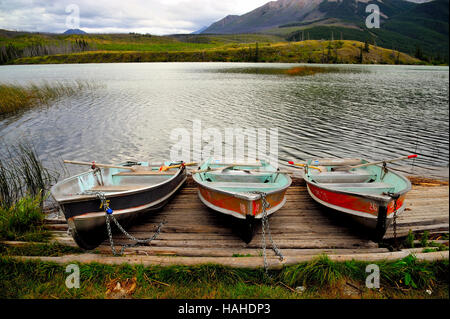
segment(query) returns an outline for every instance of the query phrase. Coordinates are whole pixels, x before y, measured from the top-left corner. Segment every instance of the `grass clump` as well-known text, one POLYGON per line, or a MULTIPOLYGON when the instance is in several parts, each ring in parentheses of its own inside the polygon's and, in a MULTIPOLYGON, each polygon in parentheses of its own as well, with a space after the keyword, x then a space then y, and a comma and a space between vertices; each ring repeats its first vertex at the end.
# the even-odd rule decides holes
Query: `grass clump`
POLYGON ((380 264, 381 279, 386 285, 402 286, 407 288, 422 289, 430 288, 435 285, 438 278, 444 279, 443 282, 448 282, 448 260, 445 260, 439 263, 435 262, 419 262, 415 256, 411 255, 398 261, 380 264))
POLYGON ((282 280, 291 286, 331 286, 335 285, 342 277, 341 271, 336 263, 332 261, 326 256, 321 256, 308 263, 289 267, 284 270, 281 276, 282 280))
POLYGON ((421 243, 421 247, 427 247, 428 245, 429 233, 430 232, 426 231, 422 234, 421 241, 420 241, 421 243))
POLYGON ((415 238, 415 237, 414 233, 410 230, 405 240, 405 247, 410 248, 414 248, 415 246, 414 242, 415 238))
POLYGON ((30 196, 22 198, 15 204, 8 208, 0 207, 0 238, 8 240, 37 241, 42 241, 48 239, 50 235, 49 232, 44 229, 42 224, 45 217, 44 213, 42 211, 42 202, 40 197, 32 197, 30 196))
POLYGON ((48 103, 57 98, 73 95, 91 86, 79 81, 74 83, 58 83, 54 84, 44 83, 38 85, 36 84, 31 84, 24 86, 5 84, 0 84, 0 115, 15 113, 21 110, 48 103))

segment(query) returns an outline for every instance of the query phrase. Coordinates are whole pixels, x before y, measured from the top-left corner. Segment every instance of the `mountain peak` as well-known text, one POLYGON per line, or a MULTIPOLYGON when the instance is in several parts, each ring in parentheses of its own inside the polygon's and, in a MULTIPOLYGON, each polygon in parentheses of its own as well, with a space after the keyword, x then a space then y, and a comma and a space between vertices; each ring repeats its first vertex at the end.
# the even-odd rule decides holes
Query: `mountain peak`
POLYGON ((66 30, 63 34, 68 35, 75 35, 88 34, 84 31, 79 29, 70 29, 66 30))
POLYGON ((276 27, 281 24, 298 21, 305 18, 308 14, 317 8, 325 0, 279 0, 269 2, 262 6, 250 12, 240 16, 234 15, 230 15, 219 21, 211 25, 204 33, 249 33, 258 32, 265 29, 276 27))
MULTIPOLYGON (((358 24, 364 23, 367 14, 365 10, 367 5, 374 2, 378 3, 382 12, 382 17, 387 18, 392 14, 408 8, 414 4, 405 0, 279 0, 269 2, 258 8, 241 16, 230 15, 208 27, 203 33, 229 34, 238 33, 255 33, 270 29, 276 28, 282 25, 297 23, 310 22, 332 18, 344 21, 352 21, 358 24)), ((426 0, 412 0, 415 1, 428 1, 426 0)))

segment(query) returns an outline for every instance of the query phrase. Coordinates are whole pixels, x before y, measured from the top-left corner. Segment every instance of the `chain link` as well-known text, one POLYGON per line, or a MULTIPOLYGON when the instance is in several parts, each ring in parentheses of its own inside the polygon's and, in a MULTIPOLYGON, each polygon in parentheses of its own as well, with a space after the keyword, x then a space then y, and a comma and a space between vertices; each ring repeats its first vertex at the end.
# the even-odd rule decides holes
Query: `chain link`
POLYGON ((145 239, 139 239, 135 237, 130 234, 121 226, 119 222, 113 214, 113 210, 109 206, 108 202, 104 193, 100 192, 88 191, 83 193, 86 195, 94 195, 100 200, 101 204, 100 208, 101 208, 105 211, 106 225, 111 248, 112 251, 115 256, 123 255, 125 249, 134 247, 150 243, 158 237, 165 222, 161 222, 158 227, 155 233, 151 238, 145 239), (115 248, 111 226, 111 219, 120 231, 129 239, 135 242, 134 244, 123 245, 119 254, 117 252, 115 248))
POLYGON ((262 203, 262 212, 263 216, 261 220, 262 220, 262 243, 264 262, 264 266, 266 275, 268 275, 268 268, 266 248, 266 230, 273 250, 275 254, 279 257, 280 261, 285 260, 283 255, 275 243, 273 239, 270 231, 269 220, 267 210, 270 206, 267 200, 267 194, 263 192, 259 192, 255 191, 249 193, 254 194, 260 195, 262 203))
POLYGON ((398 248, 397 237, 397 211, 398 213, 397 202, 398 198, 394 198, 394 211, 393 224, 394 238, 394 242, 395 248, 398 248))
POLYGON ((397 236, 397 226, 398 208, 398 203, 397 203, 400 196, 397 195, 392 193, 388 193, 388 194, 394 201, 394 208, 393 225, 394 245, 396 249, 398 249, 397 236))

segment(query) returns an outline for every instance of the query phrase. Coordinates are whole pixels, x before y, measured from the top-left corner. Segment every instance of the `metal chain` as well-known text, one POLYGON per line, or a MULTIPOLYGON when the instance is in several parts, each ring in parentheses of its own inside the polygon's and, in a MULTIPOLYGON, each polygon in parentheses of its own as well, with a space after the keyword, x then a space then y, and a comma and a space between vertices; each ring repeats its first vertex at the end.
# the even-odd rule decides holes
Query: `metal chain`
POLYGON ((393 193, 387 193, 394 201, 394 208, 393 225, 394 245, 396 249, 398 249, 397 236, 397 226, 398 208, 398 204, 397 202, 400 197, 400 196, 393 193))
POLYGON ((113 210, 109 206, 108 202, 104 193, 98 192, 87 191, 86 193, 94 195, 101 201, 101 207, 105 212, 106 223, 108 235, 112 252, 115 256, 120 255, 123 255, 125 249, 138 246, 139 245, 147 244, 156 239, 160 233, 163 225, 165 224, 165 222, 161 222, 157 229, 155 233, 151 238, 145 239, 139 239, 133 236, 126 231, 120 224, 116 218, 113 214, 113 210), (115 248, 111 226, 111 219, 121 232, 129 239, 135 242, 134 244, 123 245, 119 255, 115 249, 115 248))
POLYGON ((262 220, 262 243, 264 262, 264 266, 266 274, 268 275, 268 267, 266 249, 266 229, 271 245, 272 245, 272 249, 276 255, 280 258, 280 262, 284 260, 284 256, 278 248, 273 239, 271 234, 270 229, 267 210, 270 206, 267 200, 267 194, 263 192, 259 192, 255 191, 250 194, 256 194, 261 196, 262 204, 262 212, 263 216, 261 220, 262 220))
POLYGON ((396 248, 398 248, 397 239, 397 211, 398 213, 397 204, 397 199, 394 199, 394 213, 393 222, 394 240, 394 244, 396 248))

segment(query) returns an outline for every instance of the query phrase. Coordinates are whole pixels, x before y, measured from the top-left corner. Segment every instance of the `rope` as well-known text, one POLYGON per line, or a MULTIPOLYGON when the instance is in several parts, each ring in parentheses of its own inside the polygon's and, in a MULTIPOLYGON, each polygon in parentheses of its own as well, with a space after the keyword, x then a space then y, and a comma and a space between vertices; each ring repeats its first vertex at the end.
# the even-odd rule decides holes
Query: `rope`
POLYGON ((139 239, 135 237, 130 234, 121 226, 119 222, 113 214, 114 212, 109 206, 108 202, 104 193, 100 192, 95 192, 89 191, 85 193, 88 193, 94 195, 101 201, 101 208, 105 211, 106 225, 109 239, 112 252, 113 252, 114 256, 120 256, 124 254, 125 249, 134 247, 150 243, 158 237, 165 222, 161 222, 158 227, 155 233, 151 238, 145 239, 139 239), (129 239, 135 242, 134 244, 123 245, 119 254, 117 252, 114 244, 111 226, 111 219, 120 231, 129 239))

